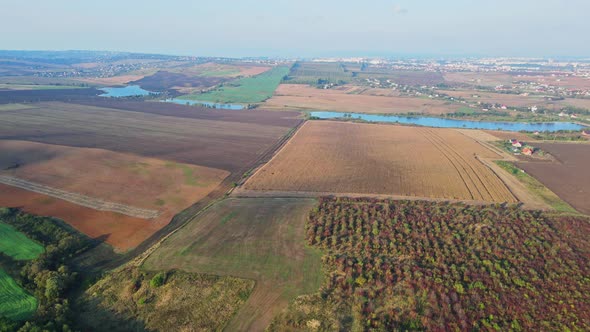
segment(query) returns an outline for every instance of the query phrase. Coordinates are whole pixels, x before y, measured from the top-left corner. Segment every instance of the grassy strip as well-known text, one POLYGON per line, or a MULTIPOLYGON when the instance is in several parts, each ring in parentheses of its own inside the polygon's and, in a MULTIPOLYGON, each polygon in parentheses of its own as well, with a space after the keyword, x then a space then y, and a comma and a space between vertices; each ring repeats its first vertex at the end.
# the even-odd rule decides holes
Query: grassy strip
POLYGON ((80 317, 84 330, 117 331, 167 331, 171 330, 182 331, 221 331, 236 312, 247 300, 255 285, 255 281, 227 276, 217 276, 172 270, 156 272, 145 271, 135 268, 126 268, 106 275, 88 290, 82 296, 80 317), (113 311, 119 319, 113 319, 113 311))
POLYGON ((178 97, 178 99, 203 101, 221 103, 254 103, 261 102, 271 97, 281 80, 289 71, 289 67, 276 67, 255 77, 249 77, 230 82, 223 85, 212 91, 206 93, 186 95, 178 97))
POLYGON ((8 275, 5 271, 0 268, 0 316, 8 318, 12 320, 21 320, 29 318, 37 309, 38 302, 34 297, 30 295, 16 283, 14 279, 8 275))
POLYGON ((44 251, 44 247, 32 240, 28 238, 23 234, 11 226, 0 222, 0 251, 16 260, 29 260, 38 258, 44 251))
POLYGON ((576 210, 537 180, 511 163, 506 161, 495 161, 499 166, 513 175, 522 183, 526 186, 528 190, 542 199, 547 204, 557 211, 560 212, 565 212, 579 214, 576 210))

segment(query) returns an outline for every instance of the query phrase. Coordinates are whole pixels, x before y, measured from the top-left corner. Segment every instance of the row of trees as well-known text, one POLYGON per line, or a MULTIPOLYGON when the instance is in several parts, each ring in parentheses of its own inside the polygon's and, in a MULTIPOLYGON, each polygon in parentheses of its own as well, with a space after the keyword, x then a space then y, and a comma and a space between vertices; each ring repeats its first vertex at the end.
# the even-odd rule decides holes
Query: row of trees
POLYGON ((418 201, 386 201, 334 198, 323 198, 310 216, 307 226, 307 240, 310 245, 321 247, 327 254, 323 260, 329 271, 328 279, 321 296, 352 305, 353 320, 364 330, 422 329, 431 330, 590 330, 590 263, 588 257, 590 242, 583 236, 572 237, 561 226, 564 220, 547 217, 537 212, 526 211, 517 206, 496 205, 476 206, 418 201))

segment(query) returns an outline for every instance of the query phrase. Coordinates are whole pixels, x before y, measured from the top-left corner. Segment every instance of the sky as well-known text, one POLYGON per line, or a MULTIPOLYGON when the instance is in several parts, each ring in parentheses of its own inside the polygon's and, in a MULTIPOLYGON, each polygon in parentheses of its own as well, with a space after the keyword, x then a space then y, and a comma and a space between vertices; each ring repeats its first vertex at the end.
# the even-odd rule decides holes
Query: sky
POLYGON ((106 0, 96 1, 74 0, 2 0, 0 15, 0 49, 37 50, 108 50, 182 55, 239 57, 254 56, 287 57, 389 56, 511 56, 544 57, 566 56, 590 57, 590 0, 296 0, 158 0, 106 0))

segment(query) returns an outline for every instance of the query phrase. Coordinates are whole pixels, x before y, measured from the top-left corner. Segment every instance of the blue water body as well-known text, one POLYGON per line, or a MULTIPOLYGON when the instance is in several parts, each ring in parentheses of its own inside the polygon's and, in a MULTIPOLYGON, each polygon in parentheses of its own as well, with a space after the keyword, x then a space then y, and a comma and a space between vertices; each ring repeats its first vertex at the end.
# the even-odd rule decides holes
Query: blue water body
POLYGON ((587 127, 575 123, 567 122, 526 123, 518 122, 502 122, 480 121, 473 121, 449 119, 430 117, 398 116, 390 115, 377 115, 357 113, 327 112, 310 112, 310 116, 322 119, 333 119, 337 118, 360 119, 371 122, 386 122, 406 124, 412 124, 422 126, 444 128, 457 128, 478 129, 497 130, 512 131, 516 132, 521 131, 547 131, 552 132, 562 130, 581 130, 587 127))
POLYGON ((142 89, 139 85, 131 85, 119 88, 111 87, 103 88, 99 89, 105 92, 99 96, 106 97, 119 97, 142 96, 146 96, 155 93, 150 91, 142 89))
POLYGON ((208 107, 219 109, 240 110, 244 109, 244 106, 240 104, 225 104, 200 101, 191 100, 177 99, 173 98, 175 99, 166 99, 162 101, 164 102, 168 102, 185 105, 202 105, 208 107))

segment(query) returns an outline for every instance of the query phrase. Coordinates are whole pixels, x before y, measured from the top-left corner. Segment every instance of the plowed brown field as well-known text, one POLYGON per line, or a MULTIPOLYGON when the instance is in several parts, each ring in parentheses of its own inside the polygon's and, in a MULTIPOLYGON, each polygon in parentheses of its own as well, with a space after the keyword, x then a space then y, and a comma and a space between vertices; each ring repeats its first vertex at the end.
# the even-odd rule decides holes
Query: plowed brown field
MULTIPOLYGON (((12 141, 0 140, 0 176, 16 178, 94 199, 120 204, 137 209, 144 209, 157 212, 157 217, 141 221, 114 213, 103 213, 87 211, 81 207, 73 208, 60 199, 50 197, 39 193, 33 196, 42 198, 31 200, 24 200, 22 204, 30 213, 46 214, 48 209, 57 211, 57 206, 66 207, 65 211, 50 215, 63 219, 90 236, 101 236, 107 233, 113 233, 107 239, 108 243, 120 249, 127 249, 136 245, 169 222, 172 216, 203 198, 214 189, 230 174, 226 171, 193 165, 177 163, 98 149, 70 147, 22 141, 12 141), (102 229, 98 231, 100 225, 106 225, 116 222, 120 231, 102 229), (79 210, 85 213, 75 214, 67 211, 79 210)), ((20 204, 14 201, 12 192, 0 191, 0 206, 20 204)))
POLYGON ((541 161, 519 162, 516 164, 528 173, 533 176, 577 210, 586 214, 590 214, 590 144, 562 143, 537 143, 534 145, 554 156, 556 160, 552 162, 541 161))
POLYGON ((409 196, 450 199, 501 202, 515 202, 516 198, 496 175, 476 158, 500 158, 497 154, 468 137, 453 129, 438 129, 323 121, 309 121, 303 126, 289 143, 266 165, 244 184, 245 190, 314 192, 329 193, 354 193, 409 196))
POLYGON ((265 102, 264 106, 270 108, 288 108, 322 110, 348 112, 379 113, 400 113, 417 112, 427 114, 434 114, 438 115, 457 111, 460 107, 455 104, 449 104, 444 101, 411 97, 403 97, 376 95, 357 94, 358 91, 351 91, 344 89, 331 89, 325 90, 301 84, 281 84, 275 92, 274 96, 265 102))

